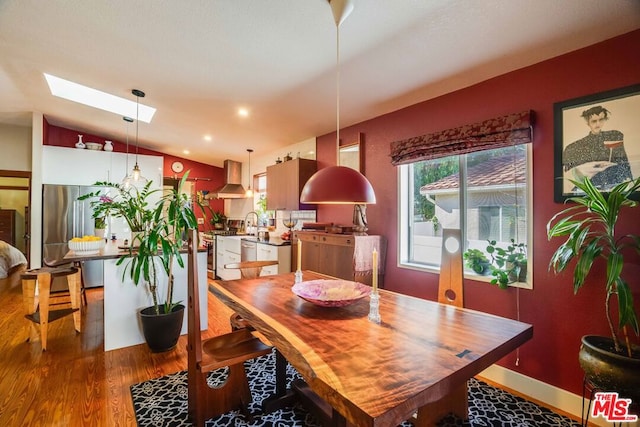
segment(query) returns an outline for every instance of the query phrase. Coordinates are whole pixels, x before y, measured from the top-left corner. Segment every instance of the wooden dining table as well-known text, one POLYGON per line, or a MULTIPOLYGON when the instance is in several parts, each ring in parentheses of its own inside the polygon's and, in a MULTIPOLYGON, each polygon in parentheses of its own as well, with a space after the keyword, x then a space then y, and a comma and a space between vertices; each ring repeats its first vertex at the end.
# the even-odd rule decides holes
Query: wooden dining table
MULTIPOLYGON (((467 419, 467 381, 530 339, 534 333, 531 325, 481 312, 452 306, 383 290, 379 291, 381 324, 368 321, 369 296, 345 307, 320 307, 304 300, 293 293, 294 273, 274 276, 226 281, 209 280, 209 290, 225 304, 237 312, 270 341, 284 358, 300 373, 312 395, 332 408, 331 421, 335 425, 374 426, 395 426, 410 418, 416 427, 433 425, 450 411, 467 419)), ((310 271, 303 271, 303 281, 328 278, 310 271)))

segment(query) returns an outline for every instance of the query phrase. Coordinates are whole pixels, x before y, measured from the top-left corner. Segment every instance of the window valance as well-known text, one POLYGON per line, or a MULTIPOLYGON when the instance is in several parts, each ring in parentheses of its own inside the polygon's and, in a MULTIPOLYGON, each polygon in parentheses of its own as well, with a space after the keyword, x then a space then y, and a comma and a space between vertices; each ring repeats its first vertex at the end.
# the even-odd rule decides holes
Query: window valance
POLYGON ((398 141, 391 142, 391 161, 394 166, 403 164, 484 150, 494 149, 512 145, 528 143, 532 142, 533 124, 533 112, 528 110, 522 112, 489 119, 481 122, 398 141))

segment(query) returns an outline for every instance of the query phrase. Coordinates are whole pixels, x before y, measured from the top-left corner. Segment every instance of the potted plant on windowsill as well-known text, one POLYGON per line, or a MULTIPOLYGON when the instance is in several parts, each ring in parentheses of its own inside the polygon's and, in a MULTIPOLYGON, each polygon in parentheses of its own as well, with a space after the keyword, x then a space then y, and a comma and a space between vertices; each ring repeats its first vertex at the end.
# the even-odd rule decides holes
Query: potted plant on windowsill
POLYGON ((601 258, 606 261, 606 278, 602 283, 605 289, 604 309, 611 336, 607 337, 592 335, 583 336, 579 356, 579 361, 587 379, 600 390, 618 392, 622 397, 630 398, 636 402, 640 401, 640 347, 629 342, 629 327, 639 336, 640 332, 631 287, 639 284, 636 277, 630 283, 624 277, 625 257, 634 256, 636 263, 640 252, 640 236, 633 234, 621 235, 615 232, 620 210, 635 207, 639 204, 629 197, 640 189, 640 178, 619 184, 605 193, 600 192, 589 179, 570 181, 583 194, 569 198, 575 205, 565 209, 553 216, 547 225, 547 238, 562 237, 566 239, 557 249, 551 257, 549 268, 557 274, 573 266, 573 289, 576 294, 587 281, 594 263, 601 258), (611 315, 612 301, 617 301, 618 318, 615 327, 611 315))
POLYGON ((478 249, 469 249, 463 253, 463 257, 466 266, 477 274, 481 275, 485 275, 489 274, 490 270, 491 263, 487 257, 486 257, 485 253, 478 249))
POLYGON ((487 252, 491 257, 494 265, 491 270, 491 274, 496 277, 489 282, 495 284, 502 289, 507 289, 508 285, 517 281, 522 282, 526 282, 527 270, 527 263, 526 246, 523 242, 517 243, 512 238, 506 248, 501 247, 496 240, 488 240, 487 252))

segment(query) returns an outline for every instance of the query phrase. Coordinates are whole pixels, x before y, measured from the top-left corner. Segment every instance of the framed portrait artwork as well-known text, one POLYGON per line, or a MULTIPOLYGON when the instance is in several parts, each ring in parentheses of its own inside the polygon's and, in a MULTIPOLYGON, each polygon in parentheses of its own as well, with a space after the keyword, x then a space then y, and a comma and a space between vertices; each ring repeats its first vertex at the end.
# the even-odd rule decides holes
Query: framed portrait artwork
POLYGON ((568 198, 579 194, 570 181, 585 177, 589 177, 595 186, 604 192, 617 184, 640 176, 640 84, 555 103, 554 108, 554 197, 556 202, 563 202, 568 198))

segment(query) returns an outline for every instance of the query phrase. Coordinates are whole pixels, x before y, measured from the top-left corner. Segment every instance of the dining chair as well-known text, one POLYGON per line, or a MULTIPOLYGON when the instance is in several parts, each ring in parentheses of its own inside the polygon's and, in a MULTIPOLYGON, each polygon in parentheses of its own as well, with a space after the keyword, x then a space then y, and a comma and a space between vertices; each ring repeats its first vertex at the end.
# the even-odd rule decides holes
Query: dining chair
POLYGON ((32 322, 29 326, 27 341, 32 341, 38 336, 33 324, 38 324, 40 328, 40 338, 42 351, 47 350, 48 324, 70 314, 73 314, 74 327, 77 332, 81 333, 80 288, 80 278, 79 270, 73 267, 43 267, 38 269, 28 270, 21 275, 23 298, 23 304, 25 311, 25 318, 32 322), (69 292, 51 292, 51 285, 54 279, 66 277, 69 292), (38 289, 37 306, 35 296, 36 285, 38 289))
MULTIPOLYGON (((261 274, 263 267, 278 265, 278 260, 271 260, 269 261, 246 261, 238 263, 232 263, 224 265, 224 268, 229 269, 239 269, 241 274, 241 278, 246 279, 251 279, 259 277, 261 274)), ((237 330, 247 328, 254 330, 242 316, 235 312, 230 316, 230 322, 232 330, 237 330)))
POLYGON ((270 260, 268 261, 247 261, 236 263, 225 264, 223 268, 230 269, 239 269, 243 279, 251 279, 256 278, 260 276, 264 267, 278 265, 279 262, 276 260, 270 260))
POLYGON ((251 400, 251 394, 244 365, 245 361, 268 354, 272 351, 272 347, 265 344, 247 329, 235 331, 203 340, 201 334, 197 257, 197 230, 190 230, 188 242, 188 343, 187 347, 188 359, 188 411, 191 421, 197 426, 204 426, 207 419, 237 409, 248 415, 247 408, 251 400), (208 373, 228 366, 228 378, 221 386, 214 388, 207 384, 208 373))

